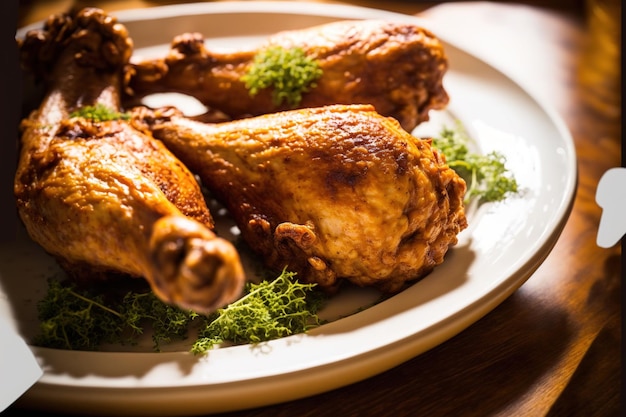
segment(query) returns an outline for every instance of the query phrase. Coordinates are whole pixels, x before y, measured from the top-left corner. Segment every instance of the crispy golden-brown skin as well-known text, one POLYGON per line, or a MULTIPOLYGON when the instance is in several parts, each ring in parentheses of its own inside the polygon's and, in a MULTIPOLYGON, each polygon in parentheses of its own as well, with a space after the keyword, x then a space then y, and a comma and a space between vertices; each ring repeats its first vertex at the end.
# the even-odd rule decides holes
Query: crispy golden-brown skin
POLYGON ((198 174, 211 193, 228 208, 250 248, 257 252, 269 267, 278 270, 286 266, 302 280, 317 283, 322 287, 333 291, 343 279, 362 286, 373 286, 392 292, 399 290, 405 283, 422 277, 442 262, 448 249, 457 242, 457 234, 467 226, 463 202, 466 184, 432 147, 430 141, 415 138, 402 129, 395 119, 381 116, 369 105, 334 105, 308 109, 294 110, 217 124, 206 124, 184 118, 173 108, 154 110, 136 108, 133 115, 137 123, 142 123, 193 171, 198 174))
POLYGON ((39 108, 33 111, 22 123, 21 147, 14 186, 18 212, 30 236, 59 261, 71 277, 85 280, 96 279, 112 272, 144 277, 158 296, 165 301, 201 312, 209 312, 239 297, 245 279, 238 254, 230 243, 216 236, 212 230, 213 220, 193 174, 156 139, 135 129, 124 119, 99 122, 80 117, 71 117, 71 112, 83 106, 101 104, 119 111, 123 69, 131 55, 132 43, 124 26, 98 9, 88 8, 78 12, 52 16, 42 30, 33 31, 18 41, 23 65, 35 75, 43 78, 46 94, 39 108))
POLYGON ((377 20, 355 20, 335 22, 305 29, 277 33, 255 49, 227 52, 213 51, 210 44, 205 46, 203 36, 198 33, 183 33, 173 40, 170 51, 164 58, 144 61, 135 64, 131 72, 130 85, 136 98, 155 92, 177 92, 194 96, 211 109, 219 110, 233 119, 290 109, 287 104, 277 106, 272 102, 271 91, 267 89, 254 96, 250 95, 241 79, 259 49, 272 45, 278 45, 287 48, 297 46, 317 60, 323 72, 313 89, 304 95, 298 107, 303 108, 335 104, 372 104, 380 114, 396 118, 406 130, 411 131, 415 126, 429 118, 428 111, 445 108, 449 100, 441 81, 449 65, 442 43, 429 31, 414 24, 377 20))

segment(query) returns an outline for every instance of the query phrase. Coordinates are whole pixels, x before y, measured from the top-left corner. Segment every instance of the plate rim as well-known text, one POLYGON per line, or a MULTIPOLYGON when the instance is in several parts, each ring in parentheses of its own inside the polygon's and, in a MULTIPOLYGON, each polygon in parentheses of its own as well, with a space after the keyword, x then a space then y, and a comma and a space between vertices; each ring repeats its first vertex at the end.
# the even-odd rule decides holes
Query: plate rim
MULTIPOLYGON (((439 37, 443 42, 469 54, 478 61, 494 69, 511 83, 519 87, 549 119, 561 136, 566 146, 567 164, 575 170, 568 178, 566 187, 554 216, 559 222, 541 235, 542 247, 524 260, 525 276, 512 281, 505 279, 464 309, 449 317, 446 326, 434 330, 434 335, 429 336, 428 343, 409 339, 416 339, 415 335, 340 361, 350 361, 355 371, 342 378, 334 371, 325 368, 334 366, 336 362, 326 363, 316 367, 317 377, 325 382, 325 386, 317 385, 317 390, 310 386, 306 393, 302 394, 285 392, 281 399, 274 396, 272 400, 261 398, 256 401, 248 401, 246 409, 304 397, 347 385, 372 376, 414 357, 449 339, 451 332, 456 334, 478 320, 506 299, 526 281, 546 258, 558 240, 572 210, 576 191, 578 174, 576 152, 573 139, 566 124, 556 111, 547 104, 538 100, 533 94, 503 72, 445 37, 439 37), (360 370, 357 364, 362 357, 377 354, 379 350, 385 350, 387 358, 384 364, 380 361, 376 369, 360 370), (416 355, 414 345, 425 345, 416 355), (453 316, 464 316, 463 320, 453 316), (320 377, 320 371, 327 375, 320 377), (328 380, 335 381, 328 385, 328 380)), ((189 14, 245 13, 273 13, 321 16, 335 18, 363 19, 372 16, 412 21, 428 28, 428 20, 416 16, 355 5, 268 1, 255 2, 234 1, 213 3, 187 3, 111 12, 122 23, 134 20, 154 20, 153 12, 160 16, 185 16, 189 14)), ((57 384, 49 381, 45 376, 26 393, 24 400, 35 398, 45 399, 46 404, 62 407, 62 403, 52 397, 59 394, 55 391, 70 387, 86 395, 93 391, 94 399, 99 396, 98 390, 111 389, 122 399, 128 397, 122 392, 130 387, 107 387, 57 384)), ((162 393, 183 389, 205 390, 208 386, 203 384, 181 386, 145 386, 133 387, 133 392, 142 392, 152 397, 155 391, 162 393)), ((166 353, 136 352, 106 352, 114 356, 129 355, 146 355, 162 357, 166 353)), ((31 346, 36 355, 45 355, 58 350, 31 346)), ((17 36, 21 36, 28 30, 40 26, 42 22, 37 22, 17 30, 17 36)), ((297 374, 300 379, 310 381, 303 373, 310 372, 309 368, 295 371, 292 376, 297 374)), ((235 411, 243 408, 218 408, 210 412, 235 411)), ((255 384, 261 379, 278 377, 272 374, 254 379, 255 384)), ((100 355, 104 352, 79 352, 86 355, 100 355)), ((173 355, 188 355, 188 352, 174 352, 173 355)), ((199 411, 206 412, 206 404, 202 404, 199 411)), ((241 384, 242 380, 223 384, 241 384)))

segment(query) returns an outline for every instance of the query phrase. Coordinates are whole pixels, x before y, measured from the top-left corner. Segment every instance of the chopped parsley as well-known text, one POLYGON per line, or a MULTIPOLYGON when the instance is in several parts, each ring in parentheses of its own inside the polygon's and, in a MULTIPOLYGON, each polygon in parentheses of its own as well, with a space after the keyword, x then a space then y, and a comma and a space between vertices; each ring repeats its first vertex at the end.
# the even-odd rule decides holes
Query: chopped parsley
POLYGON ((97 122, 117 120, 126 120, 130 119, 130 113, 122 113, 115 110, 100 103, 94 105, 84 106, 74 111, 70 114, 70 118, 76 117, 80 117, 97 122))
POLYGON ((294 107, 298 105, 302 99, 302 94, 309 91, 316 86, 316 80, 322 76, 322 70, 315 59, 308 57, 300 47, 286 48, 278 46, 270 46, 258 51, 246 72, 241 78, 252 97, 262 89, 272 88, 272 98, 275 105, 279 106, 285 102, 289 106, 294 107))
POLYGON ((461 125, 458 122, 456 128, 443 127, 438 137, 433 138, 433 146, 445 156, 448 166, 454 170, 466 181, 467 187, 465 198, 466 203, 473 199, 478 199, 479 203, 502 201, 510 195, 518 192, 518 184, 514 176, 507 168, 505 156, 496 151, 483 154, 474 153, 469 150, 469 138, 461 125))

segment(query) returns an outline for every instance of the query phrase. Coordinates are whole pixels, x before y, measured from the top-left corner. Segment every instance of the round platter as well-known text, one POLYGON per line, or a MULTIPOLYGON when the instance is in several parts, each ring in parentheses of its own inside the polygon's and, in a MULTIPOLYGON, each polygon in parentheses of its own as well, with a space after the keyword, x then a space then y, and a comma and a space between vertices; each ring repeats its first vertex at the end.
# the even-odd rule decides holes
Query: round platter
MULTIPOLYGON (((571 136, 561 120, 508 77, 455 45, 452 39, 442 39, 451 65, 443 81, 451 98, 447 110, 431 113, 431 120, 417 128, 415 136, 435 135, 443 125, 459 119, 482 152, 497 150, 506 156, 508 164, 523 192, 500 203, 484 205, 470 217, 470 227, 459 234, 459 244, 449 251, 444 262, 434 272, 395 296, 362 311, 334 321, 303 334, 259 344, 219 348, 204 356, 193 356, 185 346, 166 352, 80 352, 31 347, 45 372, 42 378, 19 400, 28 407, 85 415, 182 415, 222 412, 256 407, 309 396, 359 381, 398 365, 453 337, 497 306, 529 278, 554 246, 570 213, 576 186, 576 156, 571 136)), ((406 15, 352 6, 295 2, 222 2, 175 5, 112 13, 126 25, 135 44, 136 57, 163 53, 174 36, 189 31, 202 32, 210 46, 227 48, 251 45, 280 30, 301 28, 343 19, 385 19, 415 22, 428 28, 428 21, 406 15)), ((36 325, 35 301, 42 295, 42 278, 56 269, 55 263, 25 236, 18 244, 0 247, 0 296, 6 296, 13 308, 17 325, 27 338, 36 325)), ((40 24, 19 30, 17 37, 40 24)))

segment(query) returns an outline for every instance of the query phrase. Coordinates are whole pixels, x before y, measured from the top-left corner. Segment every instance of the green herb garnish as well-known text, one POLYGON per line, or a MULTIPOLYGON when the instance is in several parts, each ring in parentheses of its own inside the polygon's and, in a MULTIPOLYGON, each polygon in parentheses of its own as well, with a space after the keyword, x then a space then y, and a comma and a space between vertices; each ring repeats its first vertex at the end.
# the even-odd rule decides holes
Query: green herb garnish
POLYGON ((245 84, 251 96, 256 95, 261 89, 272 88, 272 97, 274 104, 278 106, 285 102, 292 107, 297 106, 302 99, 302 94, 317 86, 315 82, 323 73, 316 60, 309 58, 301 48, 295 47, 287 49, 279 46, 271 46, 258 51, 253 61, 241 79, 245 84))
POLYGON ((279 277, 272 281, 263 281, 258 284, 249 283, 247 287, 247 294, 224 309, 220 309, 210 324, 199 333, 199 338, 191 349, 194 354, 204 353, 217 344, 226 342, 241 343, 257 343, 305 332, 309 329, 321 324, 316 313, 321 305, 319 297, 309 297, 309 292, 314 288, 315 284, 303 284, 293 279, 294 273, 283 271, 279 277))
POLYGON ((75 117, 80 117, 91 120, 95 122, 99 122, 115 120, 126 120, 130 119, 130 113, 122 113, 117 111, 102 104, 99 103, 93 106, 84 106, 74 111, 70 114, 70 118, 75 117))
POLYGON ((209 316, 200 315, 163 303, 148 288, 144 292, 126 291, 123 296, 108 293, 106 298, 95 289, 81 290, 71 284, 63 284, 57 279, 50 279, 47 295, 38 303, 40 331, 33 341, 36 346, 75 350, 98 350, 102 344, 136 344, 138 338, 146 328, 151 328, 155 351, 173 340, 185 340, 191 330, 198 330, 198 336, 190 350, 195 354, 205 353, 217 344, 226 343, 241 344, 256 343, 303 332, 321 323, 316 314, 324 300, 324 294, 314 291, 315 284, 302 284, 293 279, 294 273, 284 271, 278 278, 256 284, 248 284, 246 294, 241 299, 209 316))
POLYGON ((481 203, 501 201, 511 194, 518 193, 518 183, 506 166, 506 159, 504 155, 495 151, 485 154, 471 153, 468 147, 469 139, 463 127, 458 122, 455 130, 444 125, 438 137, 433 138, 433 146, 445 155, 447 164, 459 174, 467 183, 467 189, 465 197, 466 203, 475 198, 481 203))
POLYGON ((49 279, 47 295, 37 304, 40 323, 40 333, 34 338, 34 344, 47 347, 75 350, 96 350, 103 344, 135 344, 137 337, 143 333, 144 327, 151 326, 153 333, 154 350, 159 351, 162 343, 168 343, 175 337, 182 340, 186 337, 189 324, 198 315, 192 312, 186 312, 162 302, 151 292, 138 293, 131 291, 125 294, 121 299, 114 297, 107 298, 93 290, 80 290, 74 285, 65 285, 55 279, 49 279))

